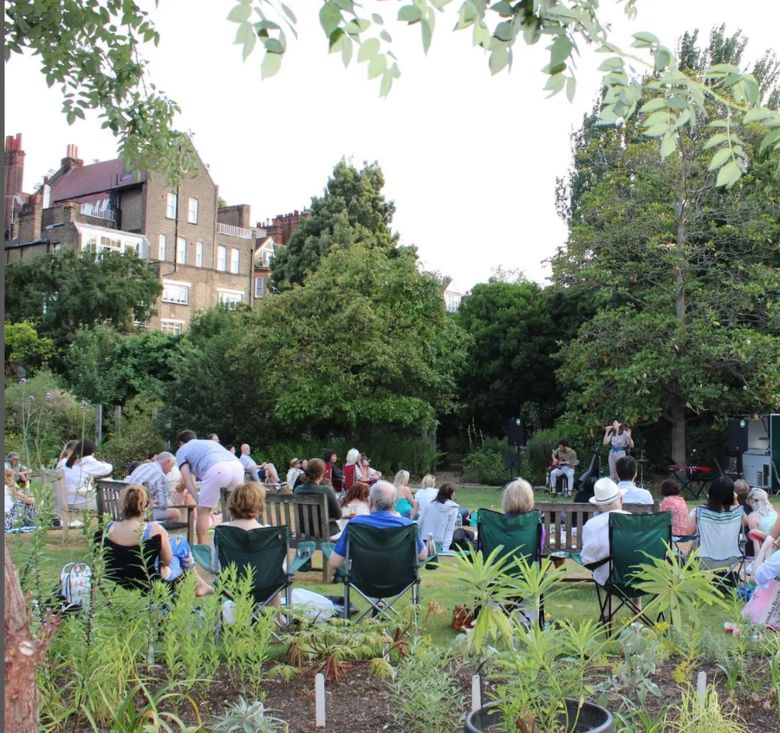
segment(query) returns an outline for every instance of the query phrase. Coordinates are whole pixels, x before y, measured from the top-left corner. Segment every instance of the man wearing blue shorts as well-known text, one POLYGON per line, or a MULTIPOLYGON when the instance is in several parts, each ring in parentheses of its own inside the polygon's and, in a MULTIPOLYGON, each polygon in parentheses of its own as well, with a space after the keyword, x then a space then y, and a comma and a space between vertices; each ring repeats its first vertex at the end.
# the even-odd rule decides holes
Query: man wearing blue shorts
POLYGON ((208 544, 209 515, 220 500, 220 488, 232 490, 244 482, 244 468, 238 458, 214 440, 199 440, 193 430, 184 430, 176 437, 179 447, 176 453, 176 463, 179 468, 183 484, 197 502, 197 540, 199 544, 208 544), (195 485, 196 479, 201 482, 199 493, 195 485))

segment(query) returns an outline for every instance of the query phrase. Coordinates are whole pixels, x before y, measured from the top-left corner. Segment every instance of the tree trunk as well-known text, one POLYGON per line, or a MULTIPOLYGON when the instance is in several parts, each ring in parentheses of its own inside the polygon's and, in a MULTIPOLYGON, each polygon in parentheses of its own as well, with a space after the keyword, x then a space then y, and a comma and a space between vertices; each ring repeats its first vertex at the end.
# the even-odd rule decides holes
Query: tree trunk
POLYGON ((671 454, 676 464, 687 465, 686 434, 686 410, 684 401, 676 396, 671 399, 670 410, 671 418, 672 438, 671 454))
POLYGON ((4 578, 5 666, 4 728, 8 731, 34 731, 38 729, 38 716, 39 698, 36 682, 36 667, 43 661, 52 636, 58 624, 58 618, 51 618, 42 626, 40 637, 37 641, 31 637, 29 612, 21 588, 16 570, 6 545, 4 563, 4 578))

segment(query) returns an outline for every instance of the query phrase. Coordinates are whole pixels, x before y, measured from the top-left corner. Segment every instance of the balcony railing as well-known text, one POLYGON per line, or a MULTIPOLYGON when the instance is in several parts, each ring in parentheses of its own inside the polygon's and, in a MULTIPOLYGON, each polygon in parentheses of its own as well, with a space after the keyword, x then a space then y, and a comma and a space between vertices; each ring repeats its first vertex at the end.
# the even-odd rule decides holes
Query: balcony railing
POLYGON ((111 208, 99 208, 90 203, 82 203, 80 209, 80 213, 91 217, 111 221, 116 221, 117 213, 115 209, 111 208))
POLYGON ((222 223, 217 223, 217 233, 223 234, 229 236, 252 240, 254 237, 254 233, 252 229, 239 227, 222 223))

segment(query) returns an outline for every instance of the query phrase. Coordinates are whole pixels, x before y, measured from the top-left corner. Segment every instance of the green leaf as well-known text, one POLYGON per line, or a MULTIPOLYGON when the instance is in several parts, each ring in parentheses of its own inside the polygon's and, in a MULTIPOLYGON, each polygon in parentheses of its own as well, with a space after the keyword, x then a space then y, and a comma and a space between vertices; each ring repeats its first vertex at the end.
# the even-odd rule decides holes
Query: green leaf
POLYGON ((703 148, 705 150, 719 145, 729 140, 729 135, 725 133, 719 133, 712 136, 704 143, 703 148))
POLYGON ((666 69, 670 64, 672 62, 673 56, 670 50, 663 46, 656 49, 654 56, 654 65, 656 70, 660 71, 666 69))
POLYGON ((744 115, 743 122, 746 124, 761 121, 770 117, 774 114, 772 111, 763 107, 760 107, 751 109, 744 115))
POLYGON ((510 62, 510 52, 505 46, 497 46, 490 52, 489 63, 489 68, 492 75, 495 75, 505 68, 510 62))
POLYGON ((765 135, 762 139, 759 148, 759 153, 763 154, 769 147, 777 147, 780 142, 780 130, 773 130, 765 135))
POLYGON ((275 38, 268 38, 263 41, 263 43, 267 52, 282 55, 285 51, 284 45, 281 42, 281 41, 275 38))
POLYGON ((378 76, 384 72, 387 67, 387 57, 381 54, 377 54, 370 60, 368 68, 368 76, 370 79, 378 76))
POLYGON ((422 37, 423 50, 427 54, 431 44, 432 38, 432 28, 430 23, 426 20, 422 20, 420 26, 422 37))
POLYGON ((422 14, 419 8, 415 5, 407 5, 400 8, 398 12, 398 20, 412 24, 420 21, 422 14))
POLYGON ((240 4, 233 7, 227 17, 227 20, 238 23, 245 22, 248 20, 251 14, 251 6, 244 4, 240 4))
POLYGON ((640 111, 644 113, 649 113, 663 109, 667 107, 668 103, 666 98, 662 97, 657 97, 652 99, 647 102, 641 107, 640 111))
POLYGON ((563 74, 555 74, 549 78, 544 88, 544 90, 551 92, 550 96, 553 96, 558 93, 563 89, 566 79, 563 74))
POLYGON ((297 24, 297 19, 295 15, 291 9, 285 4, 281 2, 281 7, 283 11, 289 20, 293 24, 297 24))
POLYGON ((560 64, 564 64, 568 58, 573 48, 571 41, 566 35, 558 35, 555 39, 551 47, 550 63, 552 67, 560 64))
POLYGON ((575 96, 576 90, 576 78, 573 76, 569 76, 566 81, 566 95, 569 102, 573 102, 575 96))
POLYGON ((741 167, 735 162, 731 160, 720 168, 715 185, 730 188, 739 180, 742 175, 741 167))
POLYGON ((634 41, 631 45, 636 48, 643 48, 657 45, 659 44, 659 40, 654 34, 646 32, 639 32, 634 34, 633 35, 634 41))
POLYGON ((342 20, 341 12, 332 0, 328 0, 321 8, 319 14, 320 22, 326 36, 330 37, 334 30, 338 28, 342 20))
POLYGON ((515 37, 515 33, 512 21, 503 21, 497 25, 492 37, 504 42, 512 42, 515 37))
POLYGON ((359 63, 372 59, 377 55, 380 49, 380 43, 378 39, 374 38, 369 38, 361 43, 357 58, 359 63))
POLYGON ((266 52, 266 53, 261 66, 261 77, 264 79, 275 75, 281 67, 283 56, 282 54, 270 52, 266 52))
POLYGON ((714 171, 721 167, 726 161, 731 159, 731 148, 722 148, 713 155, 707 168, 708 171, 714 171))
POLYGON ((661 158, 665 159, 677 149, 677 134, 669 132, 664 136, 660 150, 661 158))

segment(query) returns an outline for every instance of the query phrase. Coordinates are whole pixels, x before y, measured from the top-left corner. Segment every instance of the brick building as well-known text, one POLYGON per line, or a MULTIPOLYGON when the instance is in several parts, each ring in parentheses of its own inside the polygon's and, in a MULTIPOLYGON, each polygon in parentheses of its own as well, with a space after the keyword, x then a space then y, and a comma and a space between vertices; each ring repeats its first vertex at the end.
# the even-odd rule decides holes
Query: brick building
POLYGON ((196 153, 197 168, 175 189, 168 185, 163 175, 154 171, 137 176, 127 171, 119 158, 84 166, 75 146, 69 146, 59 168, 34 195, 21 193, 24 155, 21 149, 21 135, 6 138, 5 261, 30 257, 68 247, 83 249, 122 251, 130 249, 156 265, 164 290, 147 327, 173 333, 182 332, 196 311, 208 309, 220 303, 228 305, 243 303, 251 305, 268 290, 264 285, 271 269, 255 267, 255 242, 266 239, 266 232, 250 225, 250 208, 246 205, 219 207, 218 189, 196 153))

